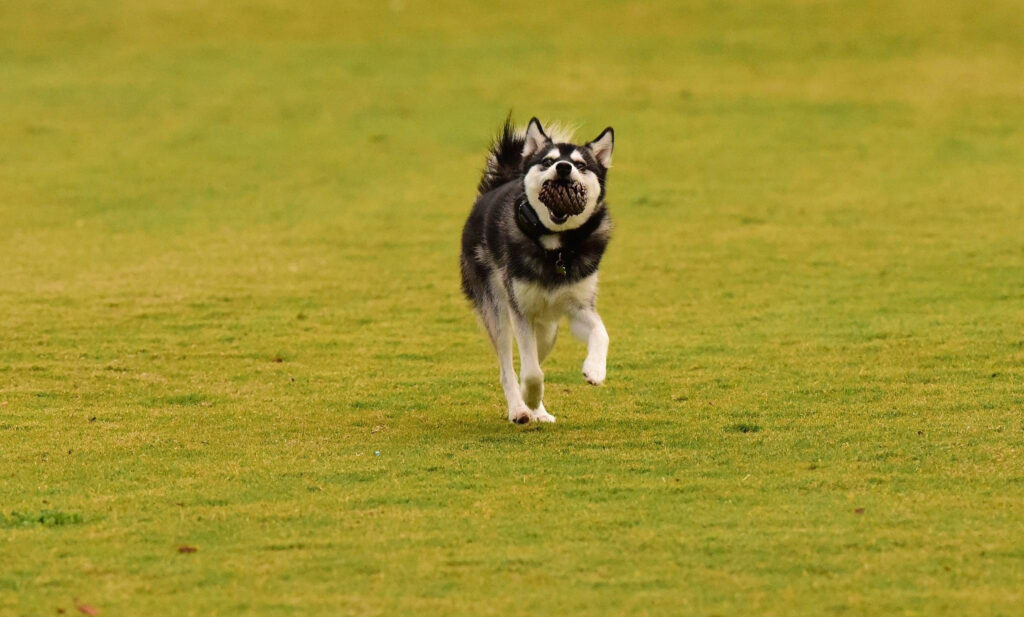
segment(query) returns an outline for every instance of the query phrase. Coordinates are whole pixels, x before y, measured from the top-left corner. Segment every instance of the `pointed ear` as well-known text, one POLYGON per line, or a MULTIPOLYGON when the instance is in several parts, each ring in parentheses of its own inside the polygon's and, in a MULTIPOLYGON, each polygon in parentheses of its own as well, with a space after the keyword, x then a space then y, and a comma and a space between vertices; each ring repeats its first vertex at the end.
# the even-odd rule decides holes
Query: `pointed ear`
POLYGON ((522 158, 525 159, 535 153, 550 141, 548 137, 545 133, 539 121, 535 117, 530 120, 528 125, 525 137, 525 143, 522 154, 522 158))
POLYGON ((614 132, 612 127, 608 127, 595 139, 586 145, 591 151, 599 163, 606 168, 610 167, 611 163, 614 144, 614 132))

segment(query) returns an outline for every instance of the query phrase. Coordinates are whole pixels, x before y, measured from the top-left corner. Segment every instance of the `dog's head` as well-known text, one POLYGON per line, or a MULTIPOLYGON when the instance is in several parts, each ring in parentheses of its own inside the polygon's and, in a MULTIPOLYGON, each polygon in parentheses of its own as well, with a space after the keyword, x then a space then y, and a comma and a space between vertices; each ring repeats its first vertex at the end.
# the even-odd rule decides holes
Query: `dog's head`
POLYGON ((542 224, 553 231, 563 231, 577 228, 587 221, 603 199, 606 175, 611 163, 615 135, 611 127, 606 128, 598 137, 584 145, 565 143, 562 139, 549 137, 537 119, 533 117, 527 128, 522 156, 525 174, 524 185, 527 198, 542 224))

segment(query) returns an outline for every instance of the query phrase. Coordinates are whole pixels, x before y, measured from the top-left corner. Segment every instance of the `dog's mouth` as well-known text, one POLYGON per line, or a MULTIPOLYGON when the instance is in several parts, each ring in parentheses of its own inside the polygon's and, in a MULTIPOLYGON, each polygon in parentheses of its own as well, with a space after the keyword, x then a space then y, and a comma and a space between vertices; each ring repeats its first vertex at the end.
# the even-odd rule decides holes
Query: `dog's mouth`
POLYGON ((563 224, 570 216, 579 214, 584 211, 587 199, 587 191, 585 186, 581 183, 568 180, 547 180, 542 186, 538 198, 548 208, 551 220, 556 224, 563 224))

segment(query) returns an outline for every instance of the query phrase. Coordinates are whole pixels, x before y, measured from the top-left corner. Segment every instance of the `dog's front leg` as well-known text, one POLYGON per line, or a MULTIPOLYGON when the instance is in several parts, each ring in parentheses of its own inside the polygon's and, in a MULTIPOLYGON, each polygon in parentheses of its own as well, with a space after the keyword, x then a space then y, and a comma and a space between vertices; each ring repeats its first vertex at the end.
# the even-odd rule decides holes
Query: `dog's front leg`
POLYGON ((493 312, 493 328, 490 328, 499 363, 501 384, 508 404, 508 417, 511 422, 523 425, 531 420, 531 411, 523 401, 514 367, 513 348, 513 330, 508 309, 502 306, 493 312))
POLYGON ((594 307, 581 307, 570 316, 570 328, 574 335, 587 344, 588 353, 582 367, 585 379, 592 385, 600 385, 604 382, 606 375, 606 366, 609 337, 601 318, 594 307))
POLYGON ((530 322, 523 316, 511 310, 513 327, 520 356, 521 390, 524 402, 532 411, 531 415, 534 420, 542 422, 554 422, 555 418, 548 413, 542 403, 544 384, 544 377, 540 364, 538 350, 537 332, 530 322))

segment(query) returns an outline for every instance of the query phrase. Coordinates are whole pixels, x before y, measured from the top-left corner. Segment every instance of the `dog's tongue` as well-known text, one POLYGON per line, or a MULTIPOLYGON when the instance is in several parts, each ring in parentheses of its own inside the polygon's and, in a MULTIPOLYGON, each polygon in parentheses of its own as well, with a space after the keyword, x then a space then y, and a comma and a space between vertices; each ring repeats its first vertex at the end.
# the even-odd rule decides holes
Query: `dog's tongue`
POLYGON ((586 203, 586 188, 580 183, 557 183, 548 181, 544 184, 540 192, 539 198, 551 212, 553 220, 557 223, 564 222, 569 216, 582 213, 586 203))

